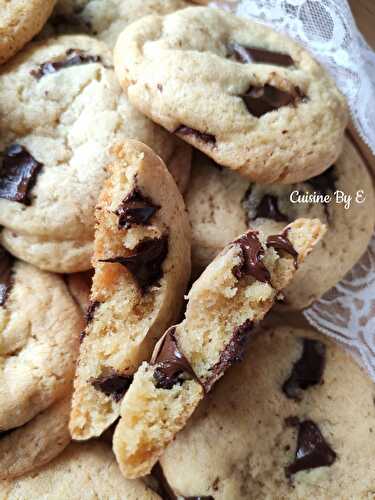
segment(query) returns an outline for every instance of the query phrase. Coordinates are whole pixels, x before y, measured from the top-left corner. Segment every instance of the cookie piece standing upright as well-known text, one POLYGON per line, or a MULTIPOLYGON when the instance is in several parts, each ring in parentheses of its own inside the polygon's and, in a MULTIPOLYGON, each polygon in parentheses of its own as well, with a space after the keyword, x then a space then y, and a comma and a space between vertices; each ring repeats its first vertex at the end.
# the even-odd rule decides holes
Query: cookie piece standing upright
POLYGON ((262 499, 295 500, 306 499, 327 500, 366 500, 374 497, 375 469, 372 458, 375 452, 374 430, 375 426, 374 397, 375 391, 373 382, 340 345, 306 327, 278 327, 263 328, 253 336, 247 358, 224 378, 204 401, 185 428, 168 447, 161 461, 165 477, 177 496, 185 498, 200 496, 220 500, 257 500, 262 499))
POLYGON ((27 264, 15 260, 0 247, 0 433, 23 425, 52 404, 66 395, 71 388, 79 346, 79 335, 83 328, 83 315, 69 293, 62 278, 39 270, 27 264))
POLYGON ((155 344, 168 326, 177 321, 190 275, 190 227, 183 200, 172 177, 162 161, 151 149, 139 142, 130 140, 113 148, 113 159, 109 168, 110 176, 103 187, 96 210, 97 223, 93 264, 95 269, 89 309, 87 315, 88 323, 82 338, 79 362, 76 376, 70 424, 73 439, 86 439, 99 435, 118 418, 120 411, 120 402, 131 382, 132 376, 142 361, 149 359, 155 344))
POLYGON ((183 322, 167 331, 156 347, 150 363, 143 363, 135 375, 134 380, 124 397, 121 407, 121 419, 114 433, 114 451, 123 474, 129 478, 145 475, 150 471, 176 433, 182 429, 199 403, 216 382, 233 363, 241 360, 253 328, 265 315, 272 306, 279 293, 290 281, 295 273, 296 266, 303 260, 324 233, 324 226, 317 220, 299 219, 285 228, 282 233, 265 238, 256 231, 250 230, 227 246, 223 251, 206 269, 189 291, 186 313, 183 322))
POLYGON ((0 0, 0 10, 1 14, 0 21, 0 65, 8 60, 38 33, 42 28, 51 13, 57 0, 0 0))
POLYGON ((63 453, 47 466, 43 467, 36 471, 15 481, 0 482, 0 498, 8 500, 38 500, 42 498, 48 500, 66 499, 73 500, 91 500, 96 499, 125 500, 160 500, 159 496, 148 488, 140 481, 127 481, 121 474, 111 452, 110 448, 102 442, 98 441, 80 444, 72 443, 63 453))
POLYGON ((280 307, 284 309, 303 309, 319 298, 345 275, 361 257, 366 250, 374 231, 375 221, 375 194, 372 180, 364 162, 350 139, 346 137, 343 151, 336 163, 322 174, 301 183, 290 185, 266 185, 249 183, 241 176, 227 169, 219 168, 203 154, 195 157, 191 180, 185 199, 192 227, 192 260, 193 274, 198 275, 226 244, 249 227, 259 229, 267 235, 277 232, 287 223, 301 217, 318 218, 327 225, 327 234, 298 270, 290 285, 283 292, 284 298, 280 307))
POLYGON ((0 68, 0 130, 0 223, 5 229, 0 237, 2 244, 14 255, 45 270, 62 273, 84 271, 91 267, 92 246, 95 222, 94 211, 97 199, 106 176, 105 167, 109 160, 109 145, 132 137, 146 143, 168 164, 173 161, 174 173, 186 162, 190 164, 190 153, 183 154, 185 143, 171 135, 138 112, 129 102, 118 83, 113 69, 111 52, 104 43, 87 36, 65 36, 49 39, 37 44, 31 44, 13 60, 0 68), (180 160, 175 164, 176 156, 180 160))
POLYGON ((229 167, 255 182, 270 183, 289 183, 302 181, 322 172, 334 163, 341 151, 348 114, 345 100, 323 68, 301 47, 286 37, 264 26, 221 10, 207 7, 191 7, 163 17, 155 15, 145 17, 126 28, 119 38, 115 48, 114 57, 116 73, 132 104, 141 112, 205 153, 221 165, 229 167))

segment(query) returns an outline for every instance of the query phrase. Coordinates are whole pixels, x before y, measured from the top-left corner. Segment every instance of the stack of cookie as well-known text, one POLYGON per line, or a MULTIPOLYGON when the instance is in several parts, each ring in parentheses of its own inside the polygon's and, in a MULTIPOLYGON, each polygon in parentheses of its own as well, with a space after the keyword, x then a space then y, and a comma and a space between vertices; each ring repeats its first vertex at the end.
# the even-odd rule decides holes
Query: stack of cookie
POLYGON ((203 498, 217 500, 315 498, 366 499, 375 497, 375 470, 371 463, 375 447, 374 387, 368 377, 342 349, 307 326, 299 312, 336 284, 364 253, 375 227, 375 196, 371 177, 349 136, 345 135, 348 115, 346 102, 322 67, 303 48, 266 27, 213 8, 195 6, 184 0, 63 0, 46 2, 13 0, 1 8, 0 71, 0 362, 0 499, 104 499, 203 498))

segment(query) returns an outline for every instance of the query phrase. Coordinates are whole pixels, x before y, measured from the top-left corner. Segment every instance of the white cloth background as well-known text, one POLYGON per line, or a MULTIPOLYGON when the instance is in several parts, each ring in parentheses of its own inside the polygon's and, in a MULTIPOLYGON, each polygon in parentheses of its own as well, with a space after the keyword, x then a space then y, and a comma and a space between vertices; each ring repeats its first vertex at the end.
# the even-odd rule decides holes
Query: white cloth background
MULTIPOLYGON (((238 15, 259 21, 287 34, 309 49, 331 74, 341 90, 347 97, 354 123, 360 135, 375 154, 375 53, 371 50, 358 30, 346 0, 216 0, 210 4, 230 9, 238 15)), ((341 342, 361 361, 375 381, 375 234, 368 250, 361 260, 344 279, 304 313, 309 322, 319 330, 341 342)))

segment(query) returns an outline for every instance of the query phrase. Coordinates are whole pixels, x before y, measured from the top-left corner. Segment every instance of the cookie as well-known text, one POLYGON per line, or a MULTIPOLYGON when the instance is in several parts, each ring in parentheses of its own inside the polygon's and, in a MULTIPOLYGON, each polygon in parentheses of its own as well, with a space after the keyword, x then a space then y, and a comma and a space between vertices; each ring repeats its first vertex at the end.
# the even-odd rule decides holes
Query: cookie
POLYGON ((142 364, 122 401, 121 408, 121 419, 115 430, 113 445, 117 460, 124 475, 129 478, 138 477, 149 473, 177 432, 182 429, 199 403, 230 365, 241 359, 245 351, 247 342, 253 328, 265 315, 272 306, 280 291, 288 284, 295 272, 296 267, 312 249, 324 233, 324 228, 318 220, 299 219, 285 228, 283 232, 268 238, 252 229, 227 246, 223 251, 206 269, 190 290, 185 317, 182 323, 169 329, 155 348, 151 362, 142 364))
POLYGON ((149 359, 156 342, 170 325, 177 321, 190 275, 190 227, 183 200, 172 177, 162 161, 151 149, 139 142, 130 140, 113 148, 113 161, 109 169, 110 175, 101 193, 96 211, 97 223, 93 264, 95 269, 89 309, 87 314, 88 324, 82 338, 78 368, 76 376, 70 423, 71 434, 74 439, 87 439, 99 435, 119 417, 121 400, 130 384, 132 376, 142 361, 149 359))
POLYGON ((205 7, 190 7, 164 17, 155 15, 146 17, 128 26, 120 36, 115 48, 114 57, 116 73, 132 104, 141 112, 205 153, 218 163, 233 169, 255 182, 270 183, 287 183, 298 182, 319 174, 333 164, 341 151, 348 114, 345 100, 323 68, 302 48, 286 37, 262 25, 235 16, 222 10, 205 7))
POLYGON ((86 444, 72 444, 58 457, 51 463, 35 472, 12 482, 0 482, 0 498, 5 500, 38 500, 42 498, 46 500, 64 499, 75 500, 92 500, 96 499, 125 500, 156 500, 161 498, 149 489, 140 481, 129 481, 122 477, 109 447, 102 442, 94 441, 86 444))
POLYGON ((83 327, 82 314, 71 297, 63 280, 58 276, 43 272, 27 264, 15 261, 4 250, 0 248, 0 404, 0 432, 21 426, 66 394, 73 378, 79 345, 79 336, 83 327))
POLYGON ((95 204, 106 175, 105 168, 109 160, 108 148, 116 142, 129 137, 136 138, 148 144, 168 163, 178 156, 181 168, 190 161, 190 152, 181 146, 182 142, 155 125, 132 107, 121 90, 112 68, 111 53, 104 43, 85 36, 65 36, 32 45, 0 70, 0 105, 2 112, 0 119, 1 134, 0 143, 0 224, 8 230, 2 238, 3 244, 18 256, 50 271, 67 272, 83 271, 89 268, 90 245, 93 240, 95 219, 94 214, 95 204))
POLYGON ((0 30, 0 65, 8 60, 40 31, 50 15, 56 2, 55 0, 14 0, 8 1, 2 0, 0 8, 1 9, 0 30))
POLYGON ((190 4, 182 0, 68 0, 59 0, 49 24, 52 31, 60 33, 75 32, 75 33, 84 32, 96 37, 106 43, 111 47, 115 45, 117 38, 127 25, 146 15, 153 14, 157 14, 164 15, 186 7, 190 4))
POLYGON ((49 462, 62 452, 65 447, 70 443, 71 439, 68 426, 70 410, 70 396, 55 403, 24 425, 18 428, 0 435, 0 480, 9 480, 23 475, 49 462))
POLYGON ((246 359, 229 373, 202 404, 186 427, 169 446, 161 460, 165 476, 177 495, 184 497, 200 495, 219 500, 256 500, 265 498, 287 500, 314 498, 318 500, 341 499, 368 499, 374 497, 375 471, 372 462, 375 446, 374 384, 341 346, 308 328, 292 328, 283 326, 267 329, 254 335, 246 359))
POLYGON ((225 245, 250 226, 261 230, 268 235, 278 231, 287 223, 299 217, 318 218, 327 226, 328 230, 324 239, 298 270, 292 282, 284 291, 283 308, 301 309, 308 306, 338 282, 353 266, 365 251, 373 233, 375 224, 375 201, 374 190, 370 174, 352 142, 346 138, 343 153, 332 167, 319 176, 295 185, 262 185, 249 183, 242 177, 226 169, 220 169, 206 157, 201 155, 196 158, 189 190, 185 199, 192 227, 192 262, 195 274, 200 273, 225 245), (335 193, 341 192, 352 199, 349 207, 340 198, 336 198, 335 193), (315 194, 320 200, 311 202, 302 202, 303 198, 315 194), (321 201, 325 196, 332 197, 331 201, 325 203, 321 201))

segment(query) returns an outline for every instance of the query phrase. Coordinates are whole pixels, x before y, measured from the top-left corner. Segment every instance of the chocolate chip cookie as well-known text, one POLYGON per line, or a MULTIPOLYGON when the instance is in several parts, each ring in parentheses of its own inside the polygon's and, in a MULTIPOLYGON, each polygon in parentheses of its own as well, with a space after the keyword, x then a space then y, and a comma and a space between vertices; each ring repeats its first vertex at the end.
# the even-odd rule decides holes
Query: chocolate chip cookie
POLYGON ((226 169, 221 169, 207 158, 202 155, 196 157, 189 190, 186 196, 186 202, 192 227, 192 261, 195 274, 201 272, 221 249, 230 241, 249 227, 259 228, 267 234, 276 232, 287 223, 299 217, 316 217, 326 224, 328 230, 324 239, 298 270, 292 282, 284 291, 283 308, 301 309, 311 304, 339 281, 352 267, 365 251, 373 233, 375 222, 375 200, 373 184, 369 172, 351 140, 346 138, 343 153, 332 167, 319 176, 294 185, 270 185, 250 184, 241 176, 226 169), (349 207, 341 197, 340 192, 352 197, 349 207), (318 201, 305 202, 306 196, 318 196, 318 201))
POLYGON ((69 389, 74 375, 75 365, 79 347, 79 334, 83 327, 82 313, 70 295, 62 278, 39 270, 27 264, 15 260, 0 246, 0 433, 23 425, 66 394, 69 389))
POLYGON ((0 65, 8 60, 38 33, 42 28, 51 13, 56 2, 55 0, 1 0, 0 5, 1 18, 0 19, 0 65))
POLYGON ((108 445, 98 441, 85 444, 71 444, 63 453, 47 466, 41 468, 28 475, 11 482, 0 482, 0 498, 8 500, 38 500, 42 498, 50 500, 58 499, 81 500, 105 499, 116 500, 160 500, 159 496, 148 488, 140 481, 129 481, 122 477, 108 445))
POLYGON ((82 338, 79 362, 76 376, 70 424, 71 433, 74 439, 86 439, 99 435, 118 418, 122 399, 132 380, 132 376, 142 361, 149 359, 156 342, 170 325, 177 321, 190 275, 190 227, 183 200, 172 177, 162 161, 150 148, 136 141, 128 141, 113 148, 113 160, 109 168, 110 175, 101 193, 96 211, 97 223, 95 238, 94 264, 95 272, 87 317, 88 323, 82 338))
POLYGON ((111 53, 105 44, 87 36, 66 36, 31 45, 10 63, 2 67, 0 74, 0 106, 2 110, 0 121, 1 134, 0 145, 0 224, 6 228, 1 241, 13 254, 46 270, 58 272, 75 272, 89 269, 94 231, 94 206, 106 176, 105 168, 109 160, 108 148, 116 142, 129 137, 140 139, 151 146, 168 163, 178 158, 177 167, 174 163, 174 172, 178 172, 178 165, 190 163, 190 153, 173 137, 150 121, 133 108, 121 90, 112 68, 111 53))
POLYGON ((232 370, 205 400, 185 428, 170 445, 161 460, 165 476, 177 495, 188 497, 199 495, 217 500, 257 500, 266 498, 282 500, 307 499, 327 500, 338 498, 342 500, 372 498, 374 494, 375 472, 371 458, 375 452, 375 439, 374 384, 345 351, 338 345, 308 328, 277 327, 261 331, 253 336, 246 359, 232 370))
POLYGON ((256 231, 250 230, 227 246, 206 269, 190 290, 185 317, 182 323, 169 329, 155 348, 151 362, 142 364, 122 401, 121 408, 121 419, 114 433, 114 451, 123 474, 130 478, 142 476, 149 472, 178 431, 182 429, 199 403, 232 364, 241 360, 253 328, 265 315, 272 306, 279 293, 290 281, 296 269, 324 233, 324 228, 318 220, 299 219, 277 234, 266 237, 256 231))
POLYGON ((157 14, 164 15, 186 7, 190 4, 182 0, 72 0, 59 0, 49 23, 49 28, 58 33, 76 32, 74 33, 84 32, 98 38, 113 47, 119 35, 127 25, 144 16, 151 14, 157 14))
POLYGON ((302 48, 288 38, 264 26, 221 10, 207 7, 190 7, 164 17, 156 15, 146 17, 127 27, 117 41, 114 56, 116 73, 132 104, 141 112, 205 153, 218 163, 235 170, 255 182, 270 183, 287 183, 298 182, 319 174, 331 166, 341 152, 348 113, 345 100, 323 68, 302 48))

